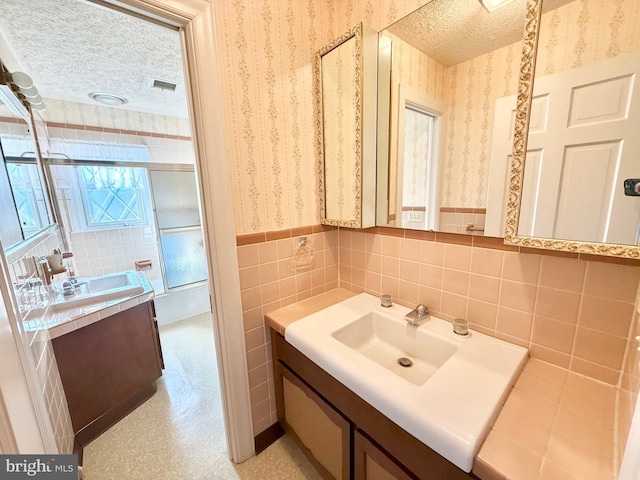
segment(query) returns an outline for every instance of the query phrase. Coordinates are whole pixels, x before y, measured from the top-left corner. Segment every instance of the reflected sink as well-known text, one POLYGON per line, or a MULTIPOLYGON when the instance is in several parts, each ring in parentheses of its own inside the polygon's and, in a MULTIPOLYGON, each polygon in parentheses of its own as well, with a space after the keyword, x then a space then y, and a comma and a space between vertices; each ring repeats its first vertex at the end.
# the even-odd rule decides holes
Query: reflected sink
MULTIPOLYGON (((403 318, 411 310, 398 304, 388 309, 381 307, 379 298, 362 293, 292 323, 285 329, 285 339, 308 358, 396 424, 464 471, 471 472, 473 460, 528 356, 525 348, 471 330, 468 336, 454 335, 451 323, 433 316, 419 326, 409 325, 403 318), (404 367, 397 363, 400 356, 411 360, 412 366, 404 367)), ((468 316, 473 320, 473 311, 468 316)))
POLYGON ((144 288, 136 272, 132 271, 121 272, 94 277, 78 278, 74 288, 75 292, 73 295, 65 296, 62 293, 62 285, 56 286, 60 293, 52 306, 54 310, 66 309, 101 302, 123 298, 139 294, 144 292, 144 288))
POLYGON ((438 336, 410 325, 405 321, 381 312, 374 311, 367 314, 357 320, 334 332, 332 336, 344 344, 382 366, 395 374, 416 385, 422 385, 454 354, 461 344, 450 339, 438 336))

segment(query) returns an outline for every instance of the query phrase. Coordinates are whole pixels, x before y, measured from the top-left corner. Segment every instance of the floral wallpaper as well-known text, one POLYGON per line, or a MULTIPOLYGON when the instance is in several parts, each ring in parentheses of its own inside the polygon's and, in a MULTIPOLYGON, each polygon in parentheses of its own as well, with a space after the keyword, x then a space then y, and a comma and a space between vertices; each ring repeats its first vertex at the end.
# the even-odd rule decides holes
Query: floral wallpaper
POLYGON ((445 70, 444 78, 446 102, 448 106, 448 114, 444 160, 441 177, 441 207, 482 208, 486 206, 487 188, 495 103, 498 98, 515 94, 517 90, 521 48, 521 41, 489 53, 450 67, 445 70))
POLYGON ((418 0, 348 0, 257 0, 249 4, 241 0, 214 0, 217 42, 219 47, 224 107, 236 230, 240 234, 277 230, 319 223, 318 184, 316 157, 315 106, 313 92, 313 65, 315 52, 361 21, 378 31, 426 2, 418 0))

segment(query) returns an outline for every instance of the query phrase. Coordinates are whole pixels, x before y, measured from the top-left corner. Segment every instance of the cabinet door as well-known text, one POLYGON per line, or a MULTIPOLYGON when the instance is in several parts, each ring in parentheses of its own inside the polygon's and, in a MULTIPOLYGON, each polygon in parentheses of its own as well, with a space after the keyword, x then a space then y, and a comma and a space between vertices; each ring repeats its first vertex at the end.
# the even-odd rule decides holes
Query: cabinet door
POLYGON ((146 303, 135 306, 56 338, 52 342, 77 441, 84 446, 151 396, 156 391, 155 380, 162 375, 157 340, 154 329, 151 307, 146 303))
POLYGON ((372 442, 357 429, 354 435, 354 480, 415 480, 415 477, 408 473, 400 466, 385 452, 372 442))
POLYGON ((295 375, 282 365, 277 364, 278 377, 282 377, 282 387, 284 411, 284 418, 279 419, 284 423, 285 429, 295 437, 303 446, 303 450, 324 478, 335 479, 350 479, 350 444, 351 424, 295 375))

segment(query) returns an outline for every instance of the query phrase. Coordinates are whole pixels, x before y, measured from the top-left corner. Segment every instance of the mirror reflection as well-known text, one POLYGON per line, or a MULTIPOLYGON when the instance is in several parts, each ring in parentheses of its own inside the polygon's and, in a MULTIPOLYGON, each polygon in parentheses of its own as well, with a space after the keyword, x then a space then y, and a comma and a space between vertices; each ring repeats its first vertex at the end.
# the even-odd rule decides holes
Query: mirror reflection
POLYGON ((640 181, 640 163, 637 157, 640 150, 640 86, 636 79, 640 66, 640 2, 591 0, 589 2, 573 1, 555 10, 544 1, 539 37, 530 125, 527 145, 518 229, 518 235, 562 240, 632 245, 638 245, 640 240, 640 199, 634 188, 640 181))
POLYGON ((357 169, 360 164, 359 126, 346 119, 357 119, 359 115, 360 102, 358 46, 358 40, 355 35, 320 56, 320 65, 322 92, 322 106, 325 202, 325 217, 330 220, 342 220, 348 222, 356 222, 359 214, 357 203, 357 169))
MULTIPOLYGON (((390 45, 389 126, 380 129, 379 134, 389 131, 388 161, 381 175, 387 175, 384 214, 378 217, 378 225, 474 234, 483 234, 487 204, 490 163, 494 161, 493 145, 495 105, 499 98, 513 96, 517 90, 526 2, 514 2, 490 14, 477 1, 455 0, 434 0, 381 32, 381 47, 390 45)), ((506 165, 509 152, 501 152, 498 160, 506 165)), ((495 231, 492 236, 502 236, 502 232, 495 231)), ((511 100, 515 109, 515 97, 511 100)))
POLYGON ((319 186, 322 224, 358 228, 367 228, 375 225, 376 143, 376 104, 377 32, 364 24, 360 23, 318 51, 316 55, 316 97, 318 112, 316 123, 321 141, 318 160, 321 170, 319 186))
MULTIPOLYGON (((3 247, 7 249, 32 236, 45 228, 51 223, 40 167, 37 162, 35 141, 31 129, 30 121, 15 113, 4 103, 0 103, 0 147, 2 155, 2 165, 0 169, 0 214, 3 220, 0 224, 0 237, 3 247)), ((2 99, 11 94, 10 89, 4 89, 2 99)), ((3 101, 9 103, 8 99, 3 101)))

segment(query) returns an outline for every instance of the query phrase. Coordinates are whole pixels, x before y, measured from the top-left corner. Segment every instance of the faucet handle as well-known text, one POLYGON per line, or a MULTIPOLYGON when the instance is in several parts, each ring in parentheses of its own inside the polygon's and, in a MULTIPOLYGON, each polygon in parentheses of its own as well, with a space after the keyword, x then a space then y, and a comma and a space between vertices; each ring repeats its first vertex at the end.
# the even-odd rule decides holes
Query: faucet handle
POLYGON ((419 317, 423 316, 429 313, 429 311, 428 307, 423 304, 420 304, 416 306, 416 312, 419 317))
POLYGON ((391 308, 393 305, 391 295, 387 294, 382 294, 381 297, 381 306, 385 308, 391 308))
POLYGON ((460 318, 455 318, 453 322, 453 332, 458 335, 465 336, 469 334, 468 327, 468 321, 464 319, 460 318))

